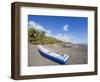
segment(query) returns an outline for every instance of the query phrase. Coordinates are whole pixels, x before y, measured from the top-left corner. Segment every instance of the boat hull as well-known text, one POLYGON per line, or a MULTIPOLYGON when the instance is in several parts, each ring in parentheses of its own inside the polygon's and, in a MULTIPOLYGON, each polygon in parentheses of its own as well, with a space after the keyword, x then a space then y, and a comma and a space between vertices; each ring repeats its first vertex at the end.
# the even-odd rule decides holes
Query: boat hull
POLYGON ((47 58, 57 63, 61 64, 61 65, 69 63, 68 62, 68 60, 65 61, 55 57, 48 55, 50 54, 45 53, 38 48, 39 52, 42 56, 47 58))

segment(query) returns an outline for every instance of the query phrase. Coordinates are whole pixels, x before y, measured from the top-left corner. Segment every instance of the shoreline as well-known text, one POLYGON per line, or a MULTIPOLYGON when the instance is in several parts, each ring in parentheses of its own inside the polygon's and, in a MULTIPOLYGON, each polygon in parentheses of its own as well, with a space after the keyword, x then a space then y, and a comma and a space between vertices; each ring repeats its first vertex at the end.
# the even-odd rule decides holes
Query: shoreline
MULTIPOLYGON (((54 44, 50 45, 51 44, 46 45, 42 45, 45 47, 51 48, 53 50, 58 51, 65 54, 69 55, 69 60, 68 64, 65 65, 79 64, 87 64, 88 55, 87 54, 88 50, 86 49, 88 49, 86 45, 78 45, 78 47, 64 47, 54 44)), ((45 58, 39 54, 38 50, 37 45, 35 45, 29 44, 28 47, 28 66, 42 66, 57 65, 61 65, 57 63, 50 60, 46 58, 45 58)))

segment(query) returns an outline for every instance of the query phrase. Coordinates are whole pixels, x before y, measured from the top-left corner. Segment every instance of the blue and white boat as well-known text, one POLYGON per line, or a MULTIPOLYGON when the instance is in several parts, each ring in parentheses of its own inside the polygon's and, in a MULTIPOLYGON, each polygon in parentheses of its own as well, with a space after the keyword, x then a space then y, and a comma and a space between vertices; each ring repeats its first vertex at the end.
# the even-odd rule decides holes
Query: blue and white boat
POLYGON ((38 49, 40 54, 45 57, 55 62, 60 64, 64 64, 68 63, 69 56, 65 54, 61 54, 58 52, 54 52, 49 50, 45 48, 41 45, 38 45, 38 49))

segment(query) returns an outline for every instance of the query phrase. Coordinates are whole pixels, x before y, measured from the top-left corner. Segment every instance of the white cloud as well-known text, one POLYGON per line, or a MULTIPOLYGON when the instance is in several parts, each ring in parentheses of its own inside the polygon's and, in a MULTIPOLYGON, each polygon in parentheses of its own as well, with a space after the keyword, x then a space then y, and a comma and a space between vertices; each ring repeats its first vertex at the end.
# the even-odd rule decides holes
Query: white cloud
POLYGON ((45 27, 33 21, 29 21, 28 26, 29 24, 29 28, 32 27, 30 28, 34 28, 40 31, 43 31, 47 34, 45 35, 50 35, 51 33, 51 31, 44 28, 45 27))
POLYGON ((66 42, 70 42, 71 40, 72 39, 68 36, 64 34, 56 34, 58 35, 54 36, 56 39, 66 42))
POLYGON ((36 24, 34 21, 29 21, 28 23, 29 27, 33 27, 34 26, 35 28, 36 24))
POLYGON ((52 34, 47 35, 51 37, 52 37, 64 42, 72 42, 71 37, 66 35, 67 34, 58 34, 54 35, 52 34))
POLYGON ((67 25, 64 25, 63 29, 64 31, 68 31, 68 29, 69 25, 65 24, 67 25))
POLYGON ((47 29, 46 36, 51 36, 51 32, 52 31, 48 30, 47 29))
MULTIPOLYGON (((44 26, 41 25, 33 21, 29 21, 29 25, 28 23, 30 29, 30 27, 33 28, 34 28, 40 31, 44 31, 46 34, 46 36, 49 36, 57 39, 65 42, 71 42, 71 37, 70 37, 65 34, 59 34, 53 35, 51 32, 51 30, 45 29, 44 26)), ((64 25, 63 29, 64 31, 68 31, 68 29, 69 25, 64 25)))

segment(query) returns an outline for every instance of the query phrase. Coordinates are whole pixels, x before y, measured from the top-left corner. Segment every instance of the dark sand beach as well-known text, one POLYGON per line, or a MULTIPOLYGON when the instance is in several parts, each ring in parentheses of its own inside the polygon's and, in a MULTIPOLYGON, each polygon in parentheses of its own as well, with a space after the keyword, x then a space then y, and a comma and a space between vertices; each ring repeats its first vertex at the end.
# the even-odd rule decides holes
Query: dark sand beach
MULTIPOLYGON (((65 65, 76 64, 86 64, 87 62, 88 57, 87 54, 87 45, 81 45, 69 47, 66 47, 58 46, 54 44, 50 45, 44 45, 44 47, 47 47, 52 49, 53 50, 58 51, 65 54, 69 55, 69 60, 67 64, 65 65)), ((28 66, 40 66, 55 65, 61 65, 44 57, 40 55, 39 51, 38 53, 38 49, 37 45, 30 45, 29 43, 28 48, 28 66)))

